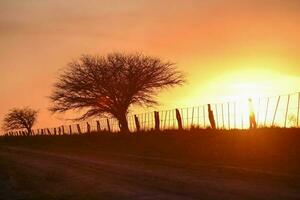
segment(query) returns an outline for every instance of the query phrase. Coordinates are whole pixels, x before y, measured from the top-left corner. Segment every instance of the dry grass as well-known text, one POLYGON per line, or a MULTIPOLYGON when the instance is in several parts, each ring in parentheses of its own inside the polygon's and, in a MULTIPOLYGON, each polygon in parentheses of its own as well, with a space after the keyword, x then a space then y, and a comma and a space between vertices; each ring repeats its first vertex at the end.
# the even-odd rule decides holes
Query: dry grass
POLYGON ((201 198, 210 199, 300 199, 300 147, 300 134, 299 129, 259 129, 252 131, 241 131, 237 130, 225 131, 202 130, 153 132, 128 134, 99 134, 75 136, 45 136, 23 137, 8 137, 0 139, 0 195, 4 199, 197 199, 201 198))

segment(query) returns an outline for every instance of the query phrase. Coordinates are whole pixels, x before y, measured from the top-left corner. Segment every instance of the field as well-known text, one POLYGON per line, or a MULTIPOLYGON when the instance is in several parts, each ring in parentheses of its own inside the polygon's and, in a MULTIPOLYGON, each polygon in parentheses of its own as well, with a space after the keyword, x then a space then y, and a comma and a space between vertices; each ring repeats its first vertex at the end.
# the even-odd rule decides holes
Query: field
POLYGON ((161 200, 168 199, 172 200, 183 199, 202 199, 206 200, 215 199, 269 199, 287 200, 292 199, 300 199, 300 129, 260 129, 249 131, 240 131, 236 130, 226 131, 199 130, 178 132, 174 131, 122 134, 118 133, 85 135, 63 136, 0 137, 0 199, 106 199, 110 200, 125 199, 156 199, 161 200))

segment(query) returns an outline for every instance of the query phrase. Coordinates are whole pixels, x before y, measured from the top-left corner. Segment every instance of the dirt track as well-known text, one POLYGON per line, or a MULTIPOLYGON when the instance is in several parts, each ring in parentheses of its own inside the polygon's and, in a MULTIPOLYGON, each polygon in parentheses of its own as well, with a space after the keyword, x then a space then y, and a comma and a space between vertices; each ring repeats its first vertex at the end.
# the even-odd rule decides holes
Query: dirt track
POLYGON ((170 199, 174 200, 179 199, 300 199, 299 176, 293 174, 273 172, 268 170, 245 168, 241 168, 233 166, 194 162, 185 162, 166 158, 142 156, 123 153, 115 154, 102 153, 96 157, 54 153, 17 147, 9 147, 2 146, 0 149, 0 159, 8 163, 6 168, 2 169, 4 175, 0 183, 1 188, 0 199, 170 199))

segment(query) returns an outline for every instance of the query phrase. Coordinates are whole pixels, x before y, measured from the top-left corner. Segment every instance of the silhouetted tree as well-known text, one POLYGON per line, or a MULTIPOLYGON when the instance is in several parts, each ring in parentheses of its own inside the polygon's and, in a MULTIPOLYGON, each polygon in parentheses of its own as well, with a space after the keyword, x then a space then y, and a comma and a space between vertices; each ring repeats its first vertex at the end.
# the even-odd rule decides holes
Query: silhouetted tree
POLYGON ((28 108, 17 109, 19 108, 14 108, 10 110, 6 116, 5 116, 3 125, 3 129, 7 131, 11 130, 20 129, 26 129, 27 131, 27 135, 30 135, 32 131, 32 127, 36 121, 38 111, 32 109, 27 107, 28 108))
POLYGON ((174 63, 165 62, 158 58, 146 56, 142 54, 131 54, 113 53, 106 56, 95 56, 87 55, 83 56, 78 60, 70 63, 63 73, 61 74, 52 94, 50 97, 53 103, 50 109, 53 113, 59 112, 60 113, 73 109, 78 110, 83 110, 86 112, 76 120, 82 120, 91 117, 96 117, 108 114, 118 119, 121 131, 129 131, 126 117, 128 113, 129 106, 135 104, 151 106, 157 103, 155 96, 160 89, 183 84, 185 81, 183 74, 177 70, 174 63))

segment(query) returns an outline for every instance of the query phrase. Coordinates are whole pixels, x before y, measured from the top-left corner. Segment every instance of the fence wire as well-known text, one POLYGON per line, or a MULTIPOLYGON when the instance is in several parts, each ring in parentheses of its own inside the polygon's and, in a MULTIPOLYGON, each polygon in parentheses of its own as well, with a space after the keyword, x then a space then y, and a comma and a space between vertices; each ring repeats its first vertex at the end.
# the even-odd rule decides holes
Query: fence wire
MULTIPOLYGON (((253 98, 251 106, 247 99, 239 101, 225 102, 224 103, 210 104, 214 116, 215 124, 217 129, 248 129, 250 125, 249 120, 250 111, 254 113, 257 127, 282 127, 286 128, 293 127, 299 127, 300 123, 299 115, 300 109, 300 92, 291 94, 277 96, 253 98)), ((116 132, 120 131, 118 119, 112 118, 102 118, 85 122, 57 127, 40 129, 36 129, 32 131, 32 135, 51 135, 74 134, 79 134, 105 131, 110 132, 116 132)), ((200 128, 209 128, 211 126, 208 114, 208 105, 200 105, 191 107, 177 108, 180 114, 183 129, 200 128)), ((155 129, 155 116, 154 112, 147 112, 134 115, 129 115, 127 118, 129 130, 133 132, 137 131, 137 127, 135 117, 136 116, 139 122, 141 131, 147 131, 155 129)), ((175 109, 171 109, 169 110, 162 110, 158 111, 159 121, 159 130, 175 129, 179 129, 175 109)), ((21 130, 9 132, 8 135, 23 135, 25 131, 21 130)))

